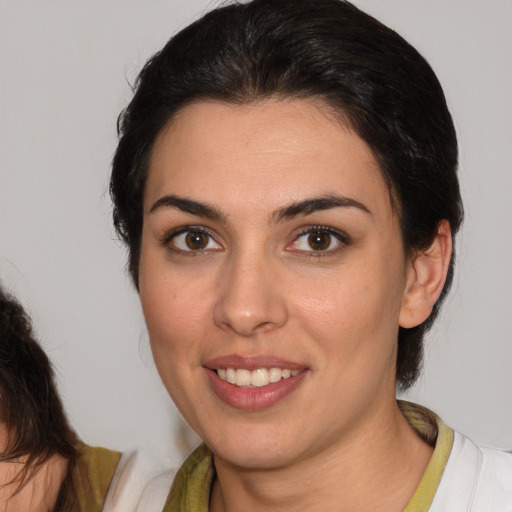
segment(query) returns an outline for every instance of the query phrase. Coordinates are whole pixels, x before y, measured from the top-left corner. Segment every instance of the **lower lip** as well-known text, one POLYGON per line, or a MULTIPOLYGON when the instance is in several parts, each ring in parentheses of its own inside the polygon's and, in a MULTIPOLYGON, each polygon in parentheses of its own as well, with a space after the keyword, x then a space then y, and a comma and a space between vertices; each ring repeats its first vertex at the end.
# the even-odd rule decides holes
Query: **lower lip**
POLYGON ((273 383, 260 387, 249 388, 239 387, 222 380, 218 375, 216 371, 204 368, 214 391, 225 403, 234 408, 249 410, 258 410, 267 408, 273 406, 294 391, 300 384, 308 372, 305 369, 295 376, 273 383))

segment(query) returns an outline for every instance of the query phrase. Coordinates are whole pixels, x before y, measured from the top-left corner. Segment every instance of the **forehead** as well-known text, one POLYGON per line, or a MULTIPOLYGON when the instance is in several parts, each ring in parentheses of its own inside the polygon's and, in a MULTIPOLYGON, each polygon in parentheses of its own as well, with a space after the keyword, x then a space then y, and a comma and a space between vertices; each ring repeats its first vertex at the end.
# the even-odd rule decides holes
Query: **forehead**
POLYGON ((278 207, 287 202, 300 200, 313 195, 342 194, 383 209, 390 209, 389 191, 370 148, 347 124, 333 114, 332 109, 321 101, 300 99, 282 100, 272 99, 240 106, 214 101, 204 101, 191 104, 181 109, 158 137, 153 148, 145 194, 145 211, 164 194, 173 194, 228 206, 236 199, 257 211, 264 208, 278 207))

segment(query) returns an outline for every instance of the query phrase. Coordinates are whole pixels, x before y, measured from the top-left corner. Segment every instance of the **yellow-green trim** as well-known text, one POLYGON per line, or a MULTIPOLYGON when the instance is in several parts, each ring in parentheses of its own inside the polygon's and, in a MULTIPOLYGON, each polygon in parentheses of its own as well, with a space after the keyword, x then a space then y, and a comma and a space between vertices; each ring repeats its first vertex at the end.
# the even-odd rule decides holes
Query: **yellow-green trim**
POLYGON ((186 460, 181 467, 175 477, 168 497, 164 507, 163 512, 207 512, 209 508, 209 503, 211 487, 215 476, 212 452, 202 443, 186 460))
POLYGON ((451 451, 453 444, 454 434, 453 430, 443 423, 439 417, 427 409, 417 405, 404 402, 399 403, 401 410, 421 437, 424 437, 426 432, 427 441, 431 437, 430 432, 421 429, 420 425, 416 424, 410 420, 410 415, 406 412, 411 408, 414 412, 414 417, 416 421, 418 417, 424 416, 425 423, 432 424, 434 421, 437 428, 437 439, 435 443, 435 449, 423 476, 416 490, 405 509, 404 512, 428 512, 431 506, 439 485, 451 451))
POLYGON ((77 492, 79 504, 79 510, 86 512, 101 512, 113 477, 121 457, 119 452, 114 451, 99 447, 91 447, 82 444, 79 448, 80 456, 77 478, 77 492))

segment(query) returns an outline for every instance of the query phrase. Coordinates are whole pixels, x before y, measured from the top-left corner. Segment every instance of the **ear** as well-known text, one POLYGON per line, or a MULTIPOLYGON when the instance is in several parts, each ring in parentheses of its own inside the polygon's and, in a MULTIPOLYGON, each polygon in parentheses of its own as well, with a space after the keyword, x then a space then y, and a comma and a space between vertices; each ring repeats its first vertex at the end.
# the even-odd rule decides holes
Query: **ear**
POLYGON ((444 287, 452 253, 452 238, 450 226, 447 220, 442 220, 439 224, 437 234, 432 244, 427 250, 419 251, 412 255, 407 267, 407 280, 399 317, 399 326, 406 328, 412 328, 424 322, 430 314, 444 287))

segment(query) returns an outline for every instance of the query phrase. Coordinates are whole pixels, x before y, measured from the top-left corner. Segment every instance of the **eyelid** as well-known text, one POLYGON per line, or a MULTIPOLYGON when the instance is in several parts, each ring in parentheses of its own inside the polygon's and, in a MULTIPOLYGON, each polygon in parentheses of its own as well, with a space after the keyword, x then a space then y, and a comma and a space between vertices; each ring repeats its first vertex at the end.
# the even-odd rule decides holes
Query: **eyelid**
POLYGON ((171 246, 172 240, 183 234, 190 232, 198 232, 206 235, 218 246, 223 247, 217 240, 218 236, 211 230, 202 225, 187 225, 175 228, 165 233, 160 240, 160 244, 164 247, 174 252, 188 255, 201 254, 207 252, 215 251, 220 249, 216 249, 186 250, 171 246))
POLYGON ((334 237, 338 241, 340 245, 332 249, 320 250, 316 251, 312 248, 308 250, 286 249, 292 252, 305 253, 309 256, 315 256, 317 257, 324 256, 335 253, 351 243, 351 237, 345 232, 330 226, 320 225, 312 225, 301 228, 294 238, 292 242, 288 247, 297 243, 298 240, 312 233, 319 232, 326 233, 334 237))
MULTIPOLYGON (((330 226, 320 225, 311 225, 300 228, 299 232, 294 236, 293 241, 284 249, 290 252, 305 253, 309 256, 324 256, 335 253, 351 243, 351 237, 345 232, 330 226), (310 249, 310 250, 297 249, 293 247, 300 239, 310 234, 317 232, 326 233, 334 238, 339 243, 337 247, 331 249, 319 250, 310 249)), ((189 255, 194 255, 221 250, 223 245, 218 241, 219 236, 209 228, 201 225, 187 225, 174 228, 167 232, 161 237, 160 242, 162 246, 174 252, 189 255), (219 248, 211 249, 213 248, 196 250, 191 249, 189 250, 171 246, 172 240, 183 234, 190 232, 197 232, 202 233, 209 237, 219 248)))

